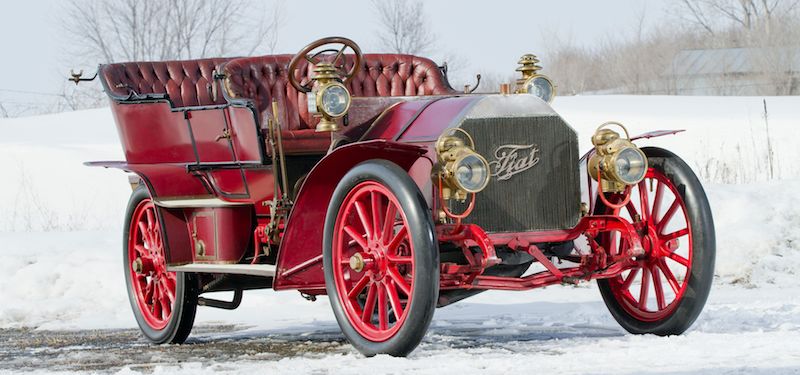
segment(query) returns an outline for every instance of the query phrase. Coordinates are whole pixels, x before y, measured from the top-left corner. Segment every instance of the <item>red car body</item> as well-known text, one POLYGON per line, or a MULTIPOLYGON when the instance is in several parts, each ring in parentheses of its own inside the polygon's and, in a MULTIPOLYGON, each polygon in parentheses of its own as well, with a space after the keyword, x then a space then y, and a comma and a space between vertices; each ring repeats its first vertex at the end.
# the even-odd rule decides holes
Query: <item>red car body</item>
MULTIPOLYGON (((197 274, 197 286, 201 292, 271 287, 277 290, 295 289, 308 296, 327 294, 323 262, 323 232, 331 198, 346 173, 361 163, 376 159, 391 162, 406 172, 424 198, 440 249, 456 250, 467 262, 440 261, 438 306, 445 305, 486 289, 522 290, 583 280, 616 278, 636 267, 655 246, 673 246, 672 239, 661 240, 647 233, 647 224, 598 209, 598 187, 585 171, 587 154, 579 158, 576 133, 545 103, 532 95, 466 94, 452 90, 443 71, 427 58, 403 55, 365 55, 348 87, 354 98, 347 118, 339 122, 344 128, 334 136, 313 131, 317 120, 306 108, 306 95, 288 84, 288 73, 305 82, 315 67, 304 62, 296 72, 286 72, 289 55, 231 59, 109 64, 100 67, 100 78, 109 96, 126 161, 88 163, 122 170, 135 174, 152 199, 163 244, 166 270, 197 274), (451 210, 460 204, 443 201, 436 175, 438 138, 444 133, 468 122, 507 121, 503 125, 523 147, 538 141, 524 133, 514 119, 523 117, 549 123, 559 149, 544 144, 512 154, 486 151, 482 143, 493 149, 510 143, 498 134, 470 128, 480 153, 498 167, 487 191, 525 179, 524 174, 541 174, 530 183, 545 180, 535 193, 550 194, 541 202, 528 192, 525 201, 507 193, 526 187, 521 185, 493 196, 494 203, 485 203, 492 192, 474 194, 476 212, 462 220, 443 214, 442 206, 451 210), (272 237, 264 231, 276 217, 270 210, 280 178, 279 168, 273 164, 266 126, 268 118, 280 123, 288 175, 291 205, 275 225, 280 233, 272 237), (486 270, 500 264, 513 253, 543 267, 542 271, 523 276, 521 272, 485 274, 486 270), (609 233, 616 233, 627 245, 617 251, 608 248, 609 233), (575 253, 573 241, 586 237, 590 250, 575 253), (523 205, 526 211, 493 218, 491 209, 512 211, 523 205), (556 267, 555 257, 572 262, 570 267, 556 267), (270 110, 273 100, 279 105, 278 119, 270 110)), ((667 309, 662 290, 656 288, 658 309, 667 309)), ((234 306, 200 298, 208 305, 222 307, 234 306)), ((654 132, 640 137, 661 136, 670 132, 654 132)), ((681 294, 677 287, 674 302, 678 305, 681 294)), ((386 350, 391 354, 406 354, 402 351, 386 350)), ((692 241, 686 216, 688 241, 692 241)))

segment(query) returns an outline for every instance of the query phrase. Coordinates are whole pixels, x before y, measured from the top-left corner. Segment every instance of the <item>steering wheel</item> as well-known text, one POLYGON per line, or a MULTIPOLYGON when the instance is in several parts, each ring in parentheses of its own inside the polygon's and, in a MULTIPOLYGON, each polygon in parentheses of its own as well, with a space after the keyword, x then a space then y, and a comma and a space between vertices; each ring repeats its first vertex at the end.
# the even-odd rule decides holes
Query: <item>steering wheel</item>
POLYGON ((299 51, 291 60, 288 67, 288 76, 290 84, 299 91, 305 93, 312 91, 312 80, 302 85, 295 77, 295 72, 298 68, 300 61, 304 59, 314 66, 322 62, 326 62, 331 63, 343 79, 343 83, 347 84, 355 74, 357 69, 360 67, 363 56, 359 46, 350 39, 342 37, 327 37, 315 41, 309 44, 299 51), (346 61, 344 53, 348 47, 352 50, 355 56, 354 64, 350 70, 346 72, 346 61), (321 47, 330 44, 337 45, 341 45, 341 49, 331 48, 327 48, 319 51, 312 54, 311 52, 321 47), (325 57, 335 54, 332 60, 326 61, 325 57), (341 60, 341 64, 337 66, 336 63, 341 60))

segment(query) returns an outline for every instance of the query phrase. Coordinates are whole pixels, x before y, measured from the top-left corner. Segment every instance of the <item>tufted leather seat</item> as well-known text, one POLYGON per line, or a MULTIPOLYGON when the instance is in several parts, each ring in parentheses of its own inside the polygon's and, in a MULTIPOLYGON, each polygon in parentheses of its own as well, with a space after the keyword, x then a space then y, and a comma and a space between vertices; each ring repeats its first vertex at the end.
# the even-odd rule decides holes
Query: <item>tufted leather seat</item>
MULTIPOLYGON (((278 101, 281 112, 281 121, 286 153, 319 152, 324 151, 330 143, 330 136, 326 133, 316 133, 314 129, 319 120, 308 112, 305 93, 299 92, 288 83, 288 64, 293 55, 269 55, 265 56, 235 59, 225 64, 222 70, 226 77, 224 88, 229 98, 251 100, 263 117, 270 114, 272 100, 278 101)), ((449 86, 437 65, 429 59, 410 55, 392 54, 365 54, 360 67, 347 86, 354 97, 394 96, 443 95, 456 93, 449 86)), ((313 66, 303 60, 299 65, 296 74, 299 81, 305 84, 313 72, 313 66)), ((347 56, 347 66, 352 66, 354 56, 347 56)))
MULTIPOLYGON (((288 82, 288 66, 293 54, 240 58, 215 58, 179 61, 117 63, 100 66, 100 76, 108 94, 118 100, 162 99, 169 98, 175 108, 226 104, 226 97, 212 94, 214 70, 223 72, 226 77, 224 86, 227 99, 252 101, 262 118, 271 112, 271 100, 277 100, 281 111, 281 125, 286 153, 315 153, 324 152, 330 144, 330 134, 318 133, 314 130, 318 120, 308 113, 305 94, 297 91, 288 82)), ((360 67, 348 85, 351 94, 357 97, 443 95, 456 93, 449 85, 436 64, 427 58, 398 54, 365 54, 360 67)), ((307 82, 314 66, 303 60, 298 66, 297 77, 303 83, 307 82)), ((346 56, 348 66, 352 66, 354 56, 346 56)))
POLYGON ((116 63, 100 66, 100 75, 108 93, 113 97, 120 99, 136 99, 159 98, 166 94, 172 102, 174 107, 202 106, 208 105, 225 104, 225 99, 220 95, 216 98, 212 98, 211 91, 214 70, 221 64, 231 60, 230 58, 212 58, 208 59, 177 61, 116 63))

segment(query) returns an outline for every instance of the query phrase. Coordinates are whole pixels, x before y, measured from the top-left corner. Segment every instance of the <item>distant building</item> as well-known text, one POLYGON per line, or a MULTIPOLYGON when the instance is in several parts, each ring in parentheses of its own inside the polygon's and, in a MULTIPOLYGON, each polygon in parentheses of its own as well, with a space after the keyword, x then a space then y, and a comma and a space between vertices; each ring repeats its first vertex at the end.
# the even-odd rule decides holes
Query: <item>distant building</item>
POLYGON ((686 95, 800 95, 800 47, 779 47, 775 48, 735 48, 684 50, 675 55, 671 65, 663 75, 664 84, 673 94, 686 95))

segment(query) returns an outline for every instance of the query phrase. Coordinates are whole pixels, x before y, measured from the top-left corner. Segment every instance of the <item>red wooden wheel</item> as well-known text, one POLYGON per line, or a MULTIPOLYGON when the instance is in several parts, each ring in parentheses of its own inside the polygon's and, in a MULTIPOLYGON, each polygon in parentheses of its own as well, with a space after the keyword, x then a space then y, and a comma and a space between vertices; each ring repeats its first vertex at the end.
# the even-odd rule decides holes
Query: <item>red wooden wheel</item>
POLYGON ((431 212, 416 184, 403 168, 384 160, 369 160, 354 167, 341 178, 331 198, 326 216, 323 243, 323 265, 327 291, 332 309, 344 335, 353 346, 365 355, 388 354, 394 356, 405 356, 419 344, 425 335, 435 311, 439 287, 439 255, 431 212))
MULTIPOLYGON (((638 217, 637 229, 644 233, 642 240, 647 254, 639 260, 637 266, 610 280, 610 287, 620 304, 627 313, 641 321, 658 321, 670 316, 685 293, 692 265, 692 230, 686 206, 675 185, 660 171, 650 168, 647 173, 645 179, 632 189, 631 193, 633 198, 622 210, 613 210, 614 214, 629 218, 635 223, 638 217)), ((611 248, 626 251, 627 243, 614 237, 611 248)))
POLYGON ((130 223, 128 242, 128 263, 131 274, 131 286, 137 302, 137 306, 148 326, 155 330, 160 330, 165 328, 169 322, 173 311, 176 297, 176 273, 167 271, 163 244, 154 206, 151 200, 147 198, 138 203, 133 212, 130 223))
MULTIPOLYGON (((659 335, 681 334, 693 324, 705 305, 713 280, 716 247, 713 219, 706 195, 699 181, 689 166, 677 156, 663 149, 647 147, 642 149, 647 156, 650 166, 643 181, 631 188, 631 200, 620 208, 610 208, 599 202, 596 213, 618 215, 630 221, 639 234, 645 254, 638 257, 634 266, 615 277, 598 280, 599 290, 614 319, 629 332, 639 334, 651 333, 659 335)), ((612 252, 626 251, 630 245, 617 233, 604 235, 600 238, 601 244, 612 252)), ((622 202, 621 196, 611 197, 617 202, 622 202)))
POLYGON ((371 341, 380 342, 393 337, 406 320, 408 306, 413 297, 414 248, 410 240, 408 222, 394 194, 381 184, 371 181, 365 181, 355 186, 345 198, 336 220, 333 238, 333 274, 338 296, 349 321, 359 334, 371 341))

